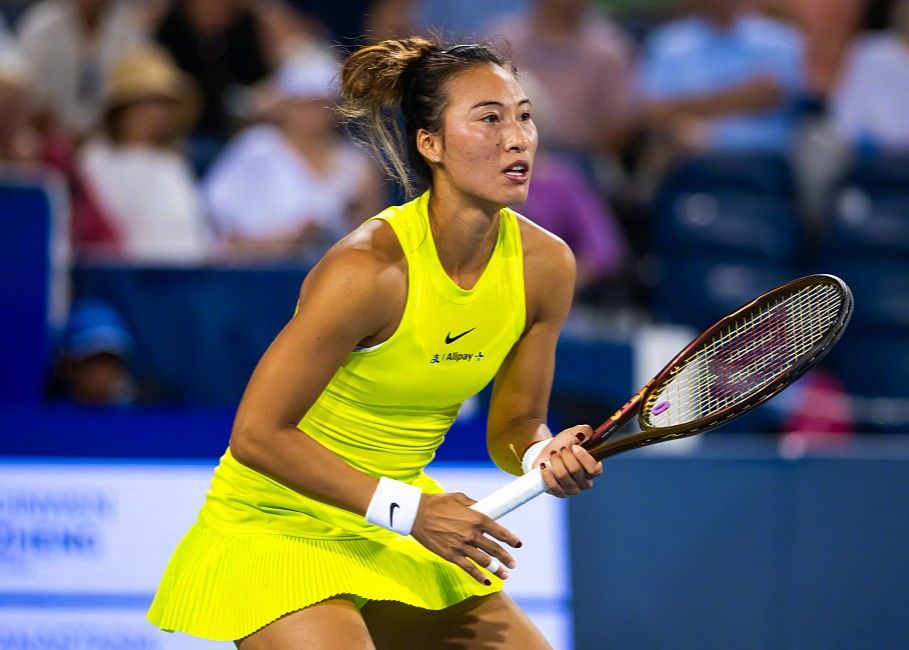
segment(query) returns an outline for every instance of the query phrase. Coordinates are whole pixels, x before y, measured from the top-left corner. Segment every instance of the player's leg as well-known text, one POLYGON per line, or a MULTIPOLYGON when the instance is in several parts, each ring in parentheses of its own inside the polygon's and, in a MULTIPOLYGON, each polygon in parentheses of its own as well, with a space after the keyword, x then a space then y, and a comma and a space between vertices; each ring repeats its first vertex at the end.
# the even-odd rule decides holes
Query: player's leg
POLYGON ((235 642, 239 650, 271 650, 278 648, 285 650, 335 650, 339 648, 354 650, 374 650, 375 647, 359 610, 351 599, 344 597, 335 597, 291 613, 284 616, 245 638, 235 642))
POLYGON ((500 592, 487 596, 471 598, 440 611, 422 609, 391 601, 372 601, 363 607, 362 614, 374 643, 379 650, 406 648, 431 650, 478 648, 519 648, 523 650, 540 650, 552 648, 530 620, 506 594, 500 592))

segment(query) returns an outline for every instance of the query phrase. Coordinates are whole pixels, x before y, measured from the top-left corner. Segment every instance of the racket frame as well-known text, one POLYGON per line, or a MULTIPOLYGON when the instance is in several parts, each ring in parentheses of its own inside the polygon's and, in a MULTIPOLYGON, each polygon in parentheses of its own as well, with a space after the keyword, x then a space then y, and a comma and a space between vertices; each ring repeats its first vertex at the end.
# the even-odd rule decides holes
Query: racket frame
POLYGON ((699 434, 716 428, 758 406, 794 382, 824 357, 843 334, 852 314, 854 303, 851 289, 839 278, 829 274, 815 274, 796 279, 773 289, 748 302, 718 321, 691 341, 652 379, 632 398, 594 431, 594 436, 582 445, 598 460, 627 451, 667 440, 699 434), (773 303, 778 297, 818 283, 825 283, 836 287, 842 297, 843 305, 836 319, 825 334, 794 367, 782 373, 753 395, 705 418, 665 427, 651 427, 640 416, 642 405, 646 404, 656 390, 664 384, 691 354, 719 332, 764 303, 773 303), (640 432, 612 441, 613 436, 637 415, 640 432))

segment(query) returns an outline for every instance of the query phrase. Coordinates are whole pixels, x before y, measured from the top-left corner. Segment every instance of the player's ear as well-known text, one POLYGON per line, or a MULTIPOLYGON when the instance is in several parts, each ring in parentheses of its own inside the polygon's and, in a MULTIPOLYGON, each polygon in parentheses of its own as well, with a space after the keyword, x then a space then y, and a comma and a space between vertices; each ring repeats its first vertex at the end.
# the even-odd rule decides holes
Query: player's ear
POLYGON ((430 165, 441 162, 442 152, 442 139, 439 134, 423 129, 418 129, 416 136, 416 144, 418 152, 425 158, 430 165))

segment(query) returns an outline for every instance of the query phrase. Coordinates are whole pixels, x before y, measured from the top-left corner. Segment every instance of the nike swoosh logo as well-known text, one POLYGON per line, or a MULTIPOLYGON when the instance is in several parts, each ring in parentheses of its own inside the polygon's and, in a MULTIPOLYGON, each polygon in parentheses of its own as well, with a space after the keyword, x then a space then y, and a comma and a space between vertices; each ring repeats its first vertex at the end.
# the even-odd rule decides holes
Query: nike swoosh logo
POLYGON ((475 327, 453 337, 452 337, 450 332, 446 335, 445 340, 445 344, 450 344, 456 341, 466 335, 475 330, 475 327))
POLYGON ((392 502, 390 505, 390 509, 389 526, 393 526, 393 520, 394 512, 395 508, 400 508, 399 504, 392 502))

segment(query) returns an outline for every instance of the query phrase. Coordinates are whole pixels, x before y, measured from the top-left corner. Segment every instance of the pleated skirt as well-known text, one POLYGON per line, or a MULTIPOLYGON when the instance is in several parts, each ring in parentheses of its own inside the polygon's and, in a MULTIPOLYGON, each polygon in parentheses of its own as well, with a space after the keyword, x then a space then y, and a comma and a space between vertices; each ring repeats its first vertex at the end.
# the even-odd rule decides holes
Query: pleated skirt
MULTIPOLYGON (((389 600, 432 610, 443 609, 472 596, 485 595, 502 590, 502 580, 487 572, 491 585, 480 584, 460 568, 425 548, 416 539, 362 523, 363 530, 349 530, 359 518, 345 512, 334 513, 333 522, 350 516, 348 530, 324 527, 321 523, 333 518, 292 515, 293 525, 286 523, 288 509, 272 510, 266 517, 261 503, 238 510, 234 493, 231 500, 231 518, 224 514, 228 500, 215 497, 225 491, 218 483, 226 472, 238 471, 261 482, 260 489, 271 489, 270 505, 286 488, 267 485, 227 457, 216 472, 215 480, 199 518, 174 551, 147 615, 148 620, 165 631, 180 631, 212 640, 229 641, 244 638, 286 614, 342 594, 353 595, 358 601, 389 600), (339 534, 328 536, 326 530, 334 530, 339 534)), ((331 509, 327 506, 315 504, 309 507, 331 509)), ((238 478, 229 476, 234 487, 238 478)))

